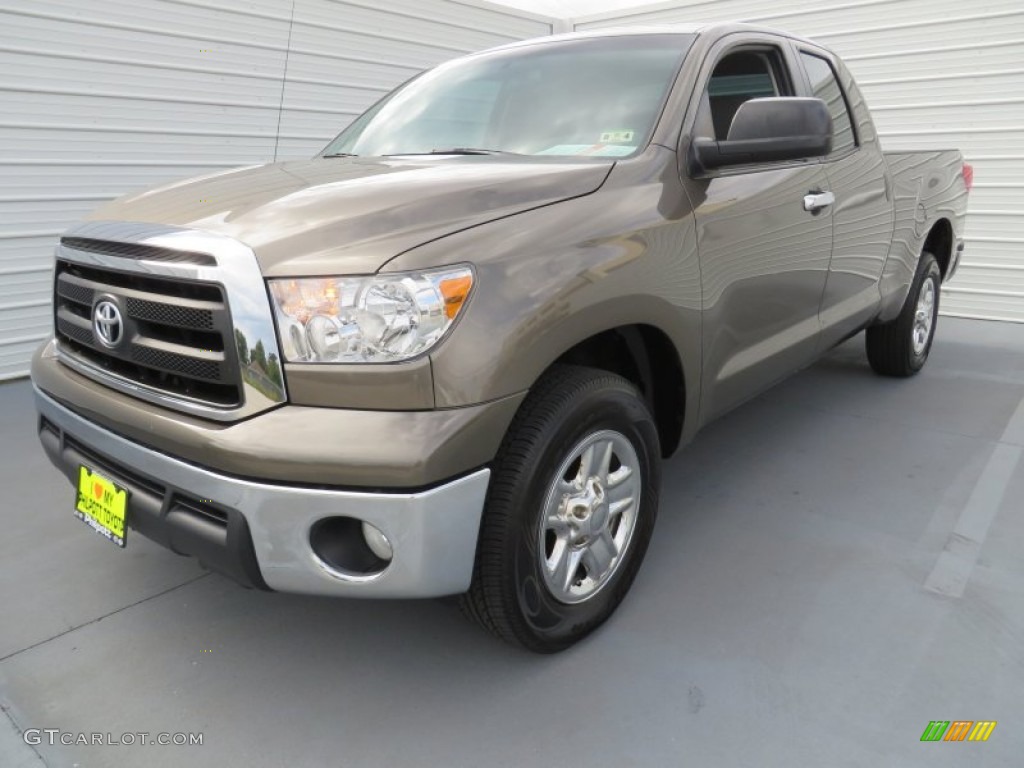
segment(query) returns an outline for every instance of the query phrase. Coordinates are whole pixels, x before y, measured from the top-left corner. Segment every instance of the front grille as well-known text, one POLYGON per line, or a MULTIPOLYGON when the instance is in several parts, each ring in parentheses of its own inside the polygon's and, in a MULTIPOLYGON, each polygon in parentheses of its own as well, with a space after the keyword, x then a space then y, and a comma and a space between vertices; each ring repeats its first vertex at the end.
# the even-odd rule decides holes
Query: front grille
POLYGON ((196 379, 219 380, 223 378, 223 373, 219 362, 207 360, 201 360, 184 355, 134 344, 131 350, 132 359, 148 367, 179 373, 196 379))
MULTIPOLYGON (((242 404, 241 372, 238 364, 229 309, 221 285, 85 265, 57 259, 55 286, 55 328, 65 352, 110 374, 170 396, 226 408, 242 404), (113 347, 106 346, 98 340, 93 321, 94 308, 103 300, 111 301, 120 312, 122 334, 113 347)), ((182 261, 196 255, 183 252, 182 261)))
POLYGON ((88 328, 73 324, 64 318, 58 317, 56 323, 58 335, 62 335, 80 344, 87 346, 91 346, 93 342, 92 331, 88 328))
POLYGON ((213 311, 206 309, 194 309, 139 299, 129 298, 127 304, 129 315, 135 318, 165 325, 202 330, 214 330, 214 325, 213 311))
POLYGON ((83 285, 65 281, 58 284, 58 293, 61 298, 65 298, 76 304, 86 306, 91 308, 95 292, 93 288, 83 285))
POLYGON ((79 237, 62 237, 61 245, 80 251, 105 254, 144 260, 194 264, 204 266, 214 266, 218 262, 208 254, 185 251, 137 243, 126 243, 79 237))

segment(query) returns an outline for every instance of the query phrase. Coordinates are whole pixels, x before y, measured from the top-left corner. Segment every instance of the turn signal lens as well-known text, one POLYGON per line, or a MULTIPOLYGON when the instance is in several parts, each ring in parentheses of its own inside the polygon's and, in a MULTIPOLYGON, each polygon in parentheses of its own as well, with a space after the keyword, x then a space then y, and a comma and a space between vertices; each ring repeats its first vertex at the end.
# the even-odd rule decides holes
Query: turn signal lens
POLYGON ((472 272, 464 275, 442 280, 439 286, 443 297, 446 317, 451 320, 455 318, 469 295, 473 282, 472 272))

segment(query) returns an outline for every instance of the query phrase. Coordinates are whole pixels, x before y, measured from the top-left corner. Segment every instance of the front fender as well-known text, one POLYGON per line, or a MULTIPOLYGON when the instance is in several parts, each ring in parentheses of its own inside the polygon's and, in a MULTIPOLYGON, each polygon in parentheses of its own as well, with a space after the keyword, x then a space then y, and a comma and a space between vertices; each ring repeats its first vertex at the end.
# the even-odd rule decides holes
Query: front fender
POLYGON ((484 402, 528 389, 553 362, 578 343, 604 331, 627 325, 652 325, 666 334, 675 347, 683 367, 687 394, 687 425, 695 425, 700 386, 701 287, 694 224, 687 208, 683 215, 666 215, 666 185, 652 181, 579 198, 462 232, 410 251, 387 265, 387 270, 422 269, 429 265, 468 261, 476 266, 476 284, 470 301, 452 334, 431 356, 437 408, 484 402))

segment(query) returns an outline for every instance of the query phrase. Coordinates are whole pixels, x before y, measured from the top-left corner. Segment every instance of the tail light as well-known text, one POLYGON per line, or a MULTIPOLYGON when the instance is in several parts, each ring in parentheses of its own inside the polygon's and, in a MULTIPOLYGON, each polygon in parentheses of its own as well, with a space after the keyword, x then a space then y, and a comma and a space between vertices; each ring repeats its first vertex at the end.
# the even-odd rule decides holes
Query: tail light
POLYGON ((973 166, 968 163, 963 162, 962 174, 967 191, 970 192, 973 186, 974 178, 974 171, 973 166))

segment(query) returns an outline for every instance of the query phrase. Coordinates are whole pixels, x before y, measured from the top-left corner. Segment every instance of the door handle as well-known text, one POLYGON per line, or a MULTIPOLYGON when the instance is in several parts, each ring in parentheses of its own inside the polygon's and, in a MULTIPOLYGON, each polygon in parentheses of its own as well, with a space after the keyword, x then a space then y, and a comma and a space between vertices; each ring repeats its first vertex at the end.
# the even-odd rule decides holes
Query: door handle
POLYGON ((813 191, 804 196, 803 201, 804 210, 816 215, 823 209, 832 205, 835 203, 835 195, 830 191, 813 191))

